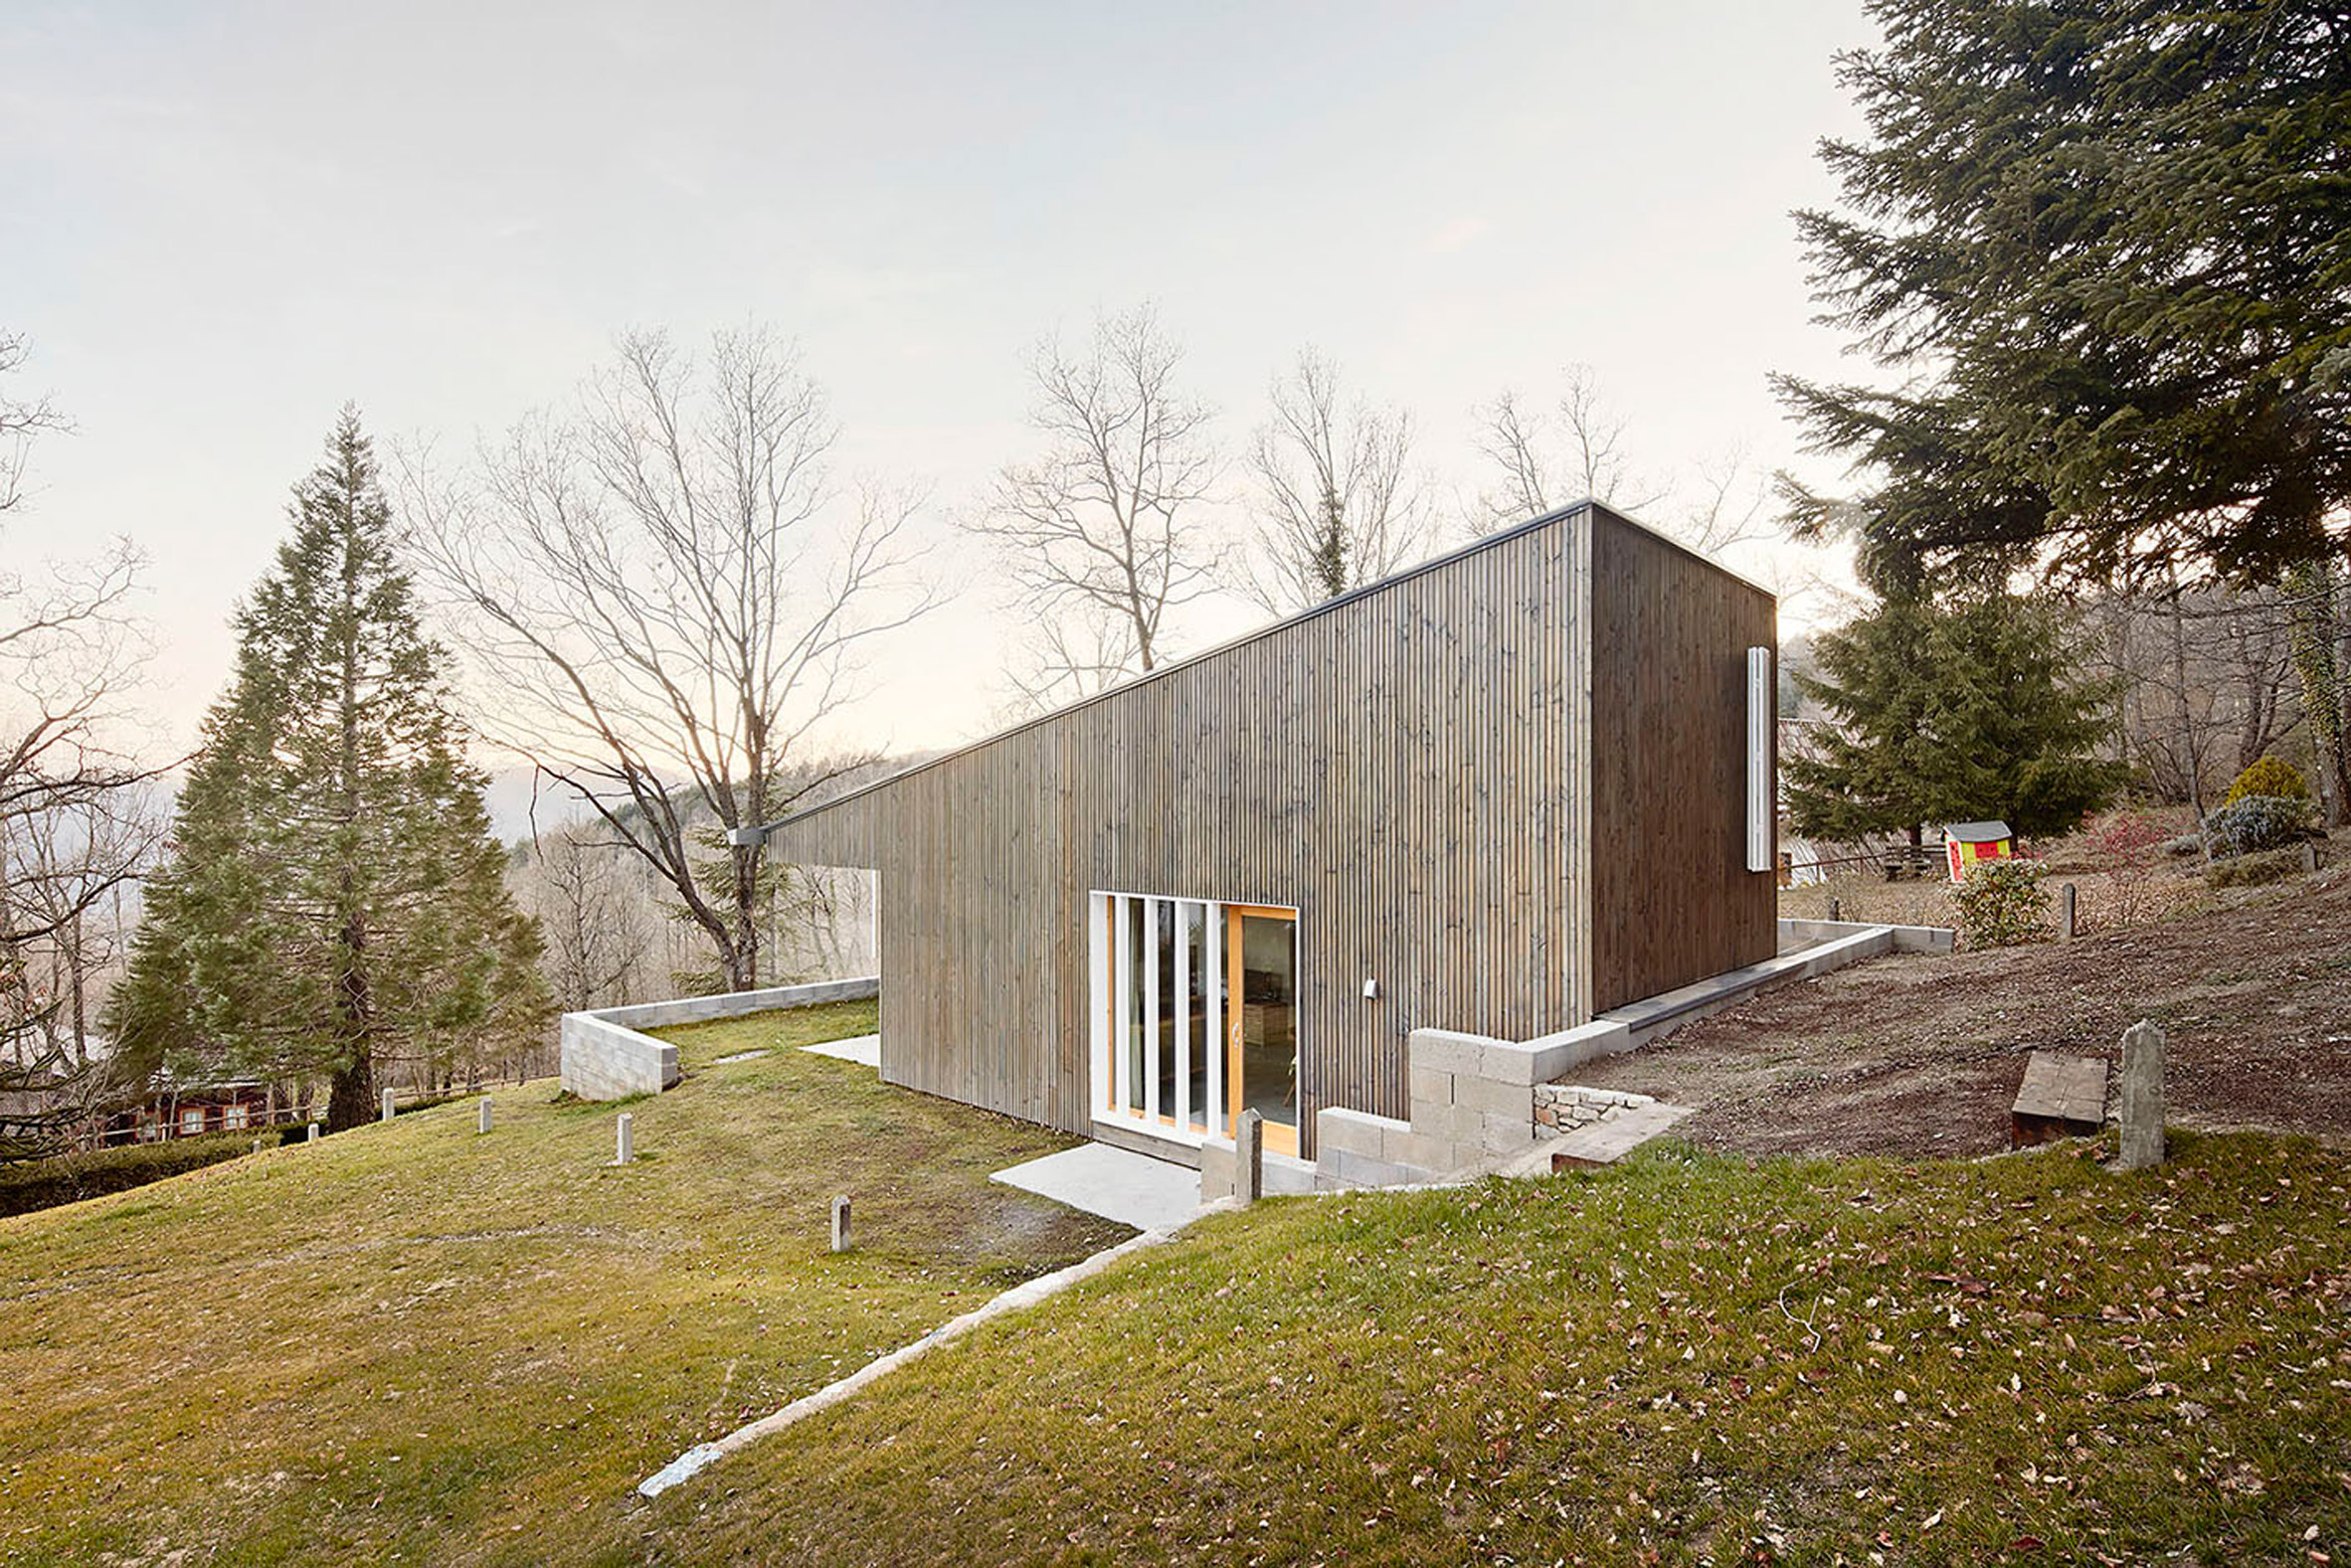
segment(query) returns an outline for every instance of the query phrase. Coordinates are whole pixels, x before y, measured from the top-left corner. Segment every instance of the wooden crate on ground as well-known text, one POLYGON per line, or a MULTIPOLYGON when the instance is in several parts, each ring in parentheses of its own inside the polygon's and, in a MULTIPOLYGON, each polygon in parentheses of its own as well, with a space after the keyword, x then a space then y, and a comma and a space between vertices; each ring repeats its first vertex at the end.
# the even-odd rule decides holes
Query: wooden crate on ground
POLYGON ((2107 1064, 2103 1058, 2077 1058, 2037 1050, 2029 1055, 2025 1075, 2012 1108, 2011 1147, 2019 1148, 2061 1137, 2097 1134, 2104 1123, 2107 1064))

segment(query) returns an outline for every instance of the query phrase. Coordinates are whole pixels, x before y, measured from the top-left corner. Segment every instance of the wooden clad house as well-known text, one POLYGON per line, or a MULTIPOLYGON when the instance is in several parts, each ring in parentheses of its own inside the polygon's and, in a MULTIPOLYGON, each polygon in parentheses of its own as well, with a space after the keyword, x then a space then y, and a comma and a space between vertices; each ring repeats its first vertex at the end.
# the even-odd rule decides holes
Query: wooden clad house
POLYGON ((1520 1039, 1573 1026, 1602 1010, 1770 957, 1777 949, 1771 839, 1775 603, 1772 596, 1628 519, 1590 502, 1535 519, 1110 691, 789 817, 769 839, 784 862, 877 871, 882 1076, 889 1081, 1081 1133, 1184 1155, 1251 1106, 1266 1117, 1269 1147, 1311 1156, 1315 1112, 1332 1106, 1401 1117, 1408 1103, 1407 1031, 1420 1026, 1520 1039))

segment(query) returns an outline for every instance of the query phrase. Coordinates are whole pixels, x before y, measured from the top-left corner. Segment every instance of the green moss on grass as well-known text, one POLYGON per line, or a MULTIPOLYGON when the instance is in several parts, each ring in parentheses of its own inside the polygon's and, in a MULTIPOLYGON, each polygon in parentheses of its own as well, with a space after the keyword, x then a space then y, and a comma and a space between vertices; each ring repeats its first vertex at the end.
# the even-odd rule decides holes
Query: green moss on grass
POLYGON ((1017 1321, 987 1331, 659 1501, 656 1534, 631 1548, 660 1562, 2305 1562, 2309 1547, 2341 1554, 2351 1523, 2351 1164, 2305 1141, 2179 1136, 2176 1162, 2160 1172, 2119 1177, 2067 1150, 1976 1163, 1749 1162, 1661 1150, 1604 1174, 1426 1194, 1282 1200, 1212 1222, 1017 1321))
MULTIPOLYGON (((497 1130, 481 1137, 465 1102, 67 1208, 0 1222, 0 1310, 10 1351, 10 1414, 0 1425, 0 1562, 466 1563, 576 1562, 627 1538, 635 1482, 682 1450, 824 1384, 985 1298, 1001 1274, 1057 1268, 1127 1233, 987 1180, 990 1170, 1066 1145, 1059 1135, 880 1085, 869 1072, 795 1050, 705 1073, 633 1109, 639 1165, 612 1167, 612 1107, 550 1105, 550 1083, 497 1094, 497 1130), (838 1191, 856 1200, 860 1250, 837 1257, 826 1250, 826 1202, 838 1191)), ((860 1021, 854 1012, 796 1018, 777 1038, 808 1038, 860 1021)))

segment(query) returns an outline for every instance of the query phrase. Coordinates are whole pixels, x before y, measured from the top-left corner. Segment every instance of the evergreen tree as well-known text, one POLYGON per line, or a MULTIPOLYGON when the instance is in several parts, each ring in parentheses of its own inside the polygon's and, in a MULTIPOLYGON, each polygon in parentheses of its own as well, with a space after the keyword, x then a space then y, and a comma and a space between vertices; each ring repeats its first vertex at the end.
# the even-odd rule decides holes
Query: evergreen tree
POLYGON ((1891 598, 1867 614, 1813 642, 1818 674, 1796 676, 1805 698, 1829 712, 1815 755, 1785 761, 1792 826, 1804 836, 1844 841, 1905 829, 1915 844, 1926 822, 1996 818, 2027 837, 2064 832, 2111 797, 2122 782, 2119 768, 2092 755, 2106 728, 2103 712, 2111 691, 2083 677, 2066 652, 2073 628, 2062 610, 1999 592, 1975 592, 1946 607, 1921 598, 1891 598))
MULTIPOLYGON (((2261 583, 2351 555, 2351 44, 2342 8, 2299 0, 2234 0, 2190 9, 2154 0, 1873 0, 1884 46, 1844 57, 1840 75, 1869 120, 1865 139, 1827 142, 1822 155, 1843 188, 1844 208, 1798 215, 1825 314, 1903 384, 1879 388, 1777 380, 1818 450, 1838 452, 1878 476, 1864 537, 1864 571, 1882 592, 1916 593, 1938 563, 1972 555, 2124 587, 2213 576, 2261 583)), ((2351 821, 2351 690, 2322 658, 2297 659, 2322 768, 2338 782, 2337 819, 2351 821)), ((2298 592, 2293 601, 2305 654, 2336 636, 2329 599, 2298 592)), ((1798 526, 1824 522, 1830 503, 1797 490, 1798 526)))
POLYGON ((493 1033, 541 1026, 547 1009, 535 925, 515 910, 502 881, 504 854, 488 831, 480 775, 463 761, 435 647, 420 631, 409 580, 393 558, 390 515, 356 412, 346 409, 328 442, 327 459, 295 488, 292 536, 236 619, 239 647, 233 682, 205 719, 202 747, 178 803, 174 861, 149 884, 145 917, 115 1005, 115 1034, 134 1061, 222 1068, 266 1077, 330 1075, 327 1127, 335 1132, 373 1117, 378 1065, 403 1060, 428 1075, 493 1033))

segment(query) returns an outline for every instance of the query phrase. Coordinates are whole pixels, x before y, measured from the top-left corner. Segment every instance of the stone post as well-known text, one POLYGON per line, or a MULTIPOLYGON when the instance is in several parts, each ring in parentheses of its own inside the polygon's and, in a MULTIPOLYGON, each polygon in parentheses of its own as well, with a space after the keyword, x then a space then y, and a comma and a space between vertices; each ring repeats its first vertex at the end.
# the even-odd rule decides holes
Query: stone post
POLYGON ((617 1119, 617 1149, 616 1164, 625 1165, 633 1161, 633 1116, 629 1113, 621 1113, 617 1119))
POLYGON ((1263 1193, 1263 1119, 1259 1113, 1248 1109, 1239 1116, 1236 1132, 1234 1182, 1235 1194, 1243 1205, 1254 1203, 1263 1193))
POLYGON ((2068 881, 2060 886, 2059 893, 2059 933, 2062 940, 2070 942, 2075 940, 2078 931, 2077 918, 2077 885, 2068 881))
POLYGON ((847 1195, 837 1195, 830 1202, 830 1248, 833 1253, 844 1253, 851 1248, 850 1231, 851 1205, 847 1195))
POLYGON ((2165 1096, 2163 1080, 2167 1039, 2161 1027, 2151 1020, 2142 1020, 2123 1033, 2119 1101, 2120 1140, 2116 1169, 2133 1170, 2157 1166, 2165 1159, 2165 1096))
POLYGON ((1841 899, 1832 897, 1829 902, 1827 919, 1831 923, 1842 923, 1841 899))
POLYGON ((382 1091, 380 1120, 385 1123, 393 1122, 395 1115, 395 1102, 394 1091, 389 1087, 382 1091))
POLYGON ((493 1124, 492 1100, 485 1094, 479 1101, 478 1125, 477 1133, 485 1134, 491 1132, 493 1124))
POLYGON ((314 1121, 308 1125, 306 1140, 313 1142, 319 1140, 322 1135, 322 1125, 314 1121))

